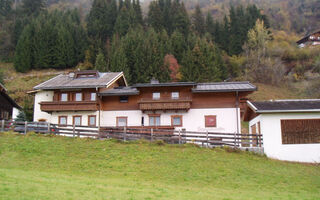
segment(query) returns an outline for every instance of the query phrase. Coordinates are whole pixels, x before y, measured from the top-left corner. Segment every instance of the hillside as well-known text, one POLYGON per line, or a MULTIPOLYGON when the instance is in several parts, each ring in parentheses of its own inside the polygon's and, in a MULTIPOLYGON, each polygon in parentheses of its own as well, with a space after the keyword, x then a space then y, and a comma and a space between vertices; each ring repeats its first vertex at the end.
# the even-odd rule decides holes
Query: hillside
POLYGON ((214 199, 320 199, 320 171, 319 166, 281 162, 268 159, 263 156, 259 156, 245 152, 229 152, 221 148, 211 149, 201 148, 190 145, 179 146, 173 145, 160 145, 147 143, 140 141, 133 143, 120 143, 113 141, 103 141, 88 139, 77 139, 61 137, 48 137, 31 135, 27 136, 7 134, 1 133, 0 138, 0 199, 7 199, 214 199))

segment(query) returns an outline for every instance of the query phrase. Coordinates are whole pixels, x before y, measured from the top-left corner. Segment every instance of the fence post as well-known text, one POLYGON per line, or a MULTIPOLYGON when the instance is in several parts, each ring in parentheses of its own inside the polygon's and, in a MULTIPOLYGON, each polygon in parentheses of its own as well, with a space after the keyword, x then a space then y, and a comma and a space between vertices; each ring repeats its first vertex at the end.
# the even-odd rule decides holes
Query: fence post
POLYGON ((127 129, 126 131, 126 126, 124 126, 124 141, 126 141, 126 135, 127 129))
POLYGON ((25 123, 24 132, 25 136, 27 132, 27 126, 28 122, 26 120, 25 123))
POLYGON ((5 130, 5 120, 2 120, 2 122, 1 129, 3 133, 5 130))
POLYGON ((234 147, 236 147, 236 131, 234 134, 234 147))
POLYGON ((209 141, 208 134, 208 130, 206 130, 206 135, 207 147, 209 147, 209 141))
POLYGON ((179 128, 179 144, 181 144, 181 130, 179 128))
POLYGON ((48 133, 51 134, 51 126, 50 128, 51 124, 49 123, 47 123, 48 127, 48 133))
POLYGON ((151 128, 151 143, 153 140, 153 128, 151 128))
POLYGON ((75 122, 73 125, 73 137, 75 137, 75 122))

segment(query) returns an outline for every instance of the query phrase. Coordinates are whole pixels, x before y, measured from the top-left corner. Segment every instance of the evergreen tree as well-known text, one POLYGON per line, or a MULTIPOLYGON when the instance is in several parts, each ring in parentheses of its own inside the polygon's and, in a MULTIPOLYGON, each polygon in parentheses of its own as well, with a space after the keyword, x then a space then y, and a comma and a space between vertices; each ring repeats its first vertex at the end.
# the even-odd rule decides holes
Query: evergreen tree
POLYGON ((183 2, 181 4, 179 0, 174 0, 174 3, 173 1, 171 11, 172 19, 172 27, 176 30, 177 30, 186 36, 189 34, 190 24, 190 20, 187 12, 183 2))
POLYGON ((99 71, 108 71, 107 68, 107 64, 105 58, 105 57, 102 51, 100 50, 98 55, 97 56, 95 65, 95 69, 99 71))
POLYGON ((117 19, 117 8, 116 1, 114 0, 94 0, 92 7, 88 16, 88 22, 87 26, 88 32, 88 36, 94 39, 95 40, 101 40, 103 44, 109 38, 111 38, 113 33, 115 24, 117 19))
POLYGON ((46 5, 44 0, 23 0, 22 2, 22 6, 23 12, 28 16, 32 16, 30 15, 37 16, 42 11, 44 10, 46 5))
POLYGON ((10 13, 12 8, 13 0, 1 0, 0 3, 0 15, 5 16, 6 16, 10 13))
POLYGON ((174 31, 171 36, 170 41, 171 50, 170 53, 174 55, 174 56, 177 60, 180 63, 182 60, 183 55, 186 50, 188 47, 188 45, 184 36, 178 31, 174 31))
POLYGON ((19 39, 18 43, 16 47, 14 62, 14 66, 17 72, 25 72, 31 69, 33 65, 33 44, 34 44, 32 39, 33 37, 33 26, 30 24, 25 27, 19 39))
POLYGON ((164 20, 163 18, 164 16, 162 12, 159 4, 158 1, 152 1, 149 6, 148 19, 148 23, 152 28, 158 32, 159 32, 164 28, 165 28, 164 24, 164 20))
POLYGON ((194 31, 201 36, 205 33, 205 20, 202 13, 199 5, 197 5, 195 9, 195 12, 192 18, 192 23, 194 31))
POLYGON ((22 122, 26 121, 26 116, 24 112, 20 110, 17 116, 14 120, 18 122, 22 122))
POLYGON ((130 13, 127 7, 125 6, 123 6, 120 11, 116 21, 114 29, 115 33, 120 34, 118 35, 122 36, 126 35, 131 25, 130 22, 130 13))
POLYGON ((216 27, 212 16, 208 11, 205 23, 206 33, 207 31, 210 35, 214 37, 216 30, 215 31, 216 27))

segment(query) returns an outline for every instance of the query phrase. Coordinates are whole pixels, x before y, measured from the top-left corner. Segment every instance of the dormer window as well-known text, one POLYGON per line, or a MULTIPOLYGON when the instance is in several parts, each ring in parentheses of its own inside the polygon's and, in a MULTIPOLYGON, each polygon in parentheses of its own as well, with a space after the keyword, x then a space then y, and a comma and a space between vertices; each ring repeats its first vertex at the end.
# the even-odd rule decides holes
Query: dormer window
POLYGON ((95 78, 99 77, 99 75, 98 71, 90 70, 86 71, 79 71, 75 72, 74 77, 75 78, 95 78))
POLYGON ((65 102, 68 101, 68 94, 66 93, 62 93, 61 96, 60 100, 65 102))
POLYGON ((75 97, 75 101, 82 101, 82 93, 76 93, 75 97))

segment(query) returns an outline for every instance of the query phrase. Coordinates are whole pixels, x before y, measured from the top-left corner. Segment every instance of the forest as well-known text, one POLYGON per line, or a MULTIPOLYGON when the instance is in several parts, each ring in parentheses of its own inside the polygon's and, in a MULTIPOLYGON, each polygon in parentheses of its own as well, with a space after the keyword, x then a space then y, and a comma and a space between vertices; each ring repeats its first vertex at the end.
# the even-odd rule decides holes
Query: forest
MULTIPOLYGON (((320 59, 318 49, 298 49, 294 43, 298 38, 296 34, 305 30, 318 26, 318 21, 313 19, 319 17, 319 2, 310 0, 296 0, 302 7, 303 21, 295 21, 295 16, 290 22, 274 23, 278 16, 274 11, 274 6, 279 4, 271 0, 268 4, 257 1, 215 1, 201 0, 196 4, 186 0, 162 0, 146 1, 142 3, 138 0, 93 0, 91 6, 86 0, 47 0, 22 0, 18 1, 8 0, 1 0, 0 13, 0 59, 9 62, 13 62, 15 69, 19 72, 27 72, 33 69, 46 69, 50 68, 59 69, 75 68, 82 69, 96 69, 102 71, 124 71, 129 83, 147 82, 153 77, 163 81, 190 81, 203 82, 233 80, 247 80, 275 85, 280 84, 287 79, 295 81, 306 78, 306 72, 319 73, 320 69, 319 63, 320 59)), ((295 7, 286 1, 282 1, 281 11, 295 7)))

